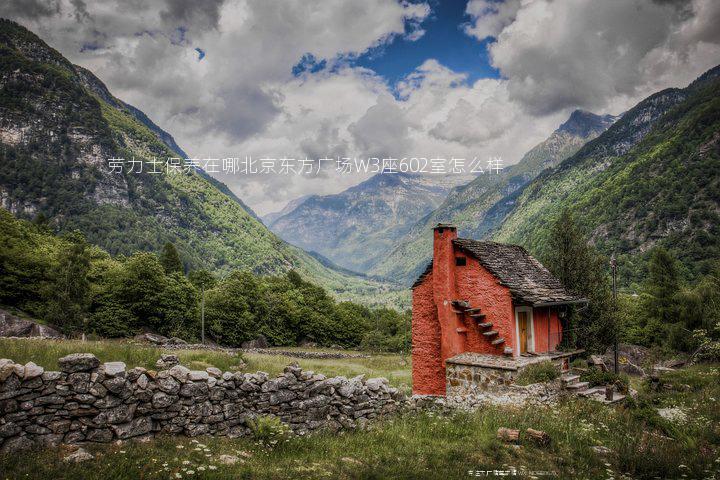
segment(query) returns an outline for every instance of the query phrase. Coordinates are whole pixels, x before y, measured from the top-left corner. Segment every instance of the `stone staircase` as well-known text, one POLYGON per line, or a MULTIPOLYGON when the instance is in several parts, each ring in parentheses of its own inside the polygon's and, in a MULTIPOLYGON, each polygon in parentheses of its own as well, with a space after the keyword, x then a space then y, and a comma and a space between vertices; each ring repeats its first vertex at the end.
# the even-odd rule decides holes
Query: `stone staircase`
POLYGON ((561 376, 560 378, 563 389, 572 394, 583 398, 587 398, 607 404, 614 404, 623 401, 626 396, 619 394, 613 390, 612 399, 608 399, 606 395, 606 386, 590 387, 588 382, 580 381, 580 376, 572 373, 568 373, 561 376))
MULTIPOLYGON (((490 341, 492 346, 499 348, 504 346, 503 355, 512 355, 512 349, 505 346, 505 339, 499 335, 498 331, 493 329, 493 322, 486 322, 486 315, 481 312, 481 308, 472 308, 468 301, 456 300, 452 300, 453 312, 459 315, 467 316, 476 322, 481 331, 483 336, 490 341)), ((463 333, 468 330, 465 329, 458 329, 458 333, 463 333)))

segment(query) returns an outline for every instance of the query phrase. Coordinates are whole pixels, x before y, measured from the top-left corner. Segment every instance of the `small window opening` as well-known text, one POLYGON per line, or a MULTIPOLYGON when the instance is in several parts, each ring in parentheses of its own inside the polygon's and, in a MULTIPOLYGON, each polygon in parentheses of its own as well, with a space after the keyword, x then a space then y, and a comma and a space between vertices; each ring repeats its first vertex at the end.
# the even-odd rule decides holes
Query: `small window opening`
POLYGON ((466 266, 466 257, 456 257, 456 266, 466 266))

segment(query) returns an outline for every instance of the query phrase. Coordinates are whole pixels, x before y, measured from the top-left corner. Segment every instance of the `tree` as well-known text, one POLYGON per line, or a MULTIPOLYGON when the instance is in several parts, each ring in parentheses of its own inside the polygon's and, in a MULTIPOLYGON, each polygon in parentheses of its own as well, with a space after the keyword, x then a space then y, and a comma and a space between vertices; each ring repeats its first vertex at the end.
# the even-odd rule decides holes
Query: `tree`
POLYGON ((160 262, 167 274, 176 273, 184 273, 184 267, 179 254, 173 243, 167 242, 163 247, 160 257, 160 262))
POLYGON ((678 321, 677 302, 677 297, 680 291, 680 279, 676 260, 665 248, 657 247, 651 252, 649 266, 649 275, 644 288, 650 297, 647 310, 650 317, 666 324, 678 321))
POLYGON ((617 332, 612 311, 613 310, 605 260, 587 241, 569 210, 564 210, 551 228, 549 252, 546 264, 548 268, 562 283, 567 289, 590 300, 588 305, 580 308, 572 306, 568 308, 564 327, 567 331, 562 342, 576 340, 576 346, 598 351, 604 350, 614 339, 617 332))
POLYGON ((90 283, 88 279, 88 275, 90 268, 90 254, 87 242, 82 234, 78 232, 72 232, 64 237, 66 243, 59 252, 56 266, 53 273, 54 281, 51 286, 47 310, 47 318, 53 323, 61 328, 65 333, 70 334, 83 331, 87 321, 90 302, 90 283))
POLYGON ((214 287, 217 282, 216 278, 212 274, 212 273, 206 270, 194 270, 188 273, 188 280, 199 290, 208 290, 214 287))

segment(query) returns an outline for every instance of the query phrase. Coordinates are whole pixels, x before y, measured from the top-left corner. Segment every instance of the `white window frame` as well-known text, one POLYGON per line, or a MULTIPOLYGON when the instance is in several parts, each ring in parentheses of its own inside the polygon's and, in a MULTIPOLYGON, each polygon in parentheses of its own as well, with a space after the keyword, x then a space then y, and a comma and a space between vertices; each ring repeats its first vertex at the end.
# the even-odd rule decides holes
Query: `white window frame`
POLYGON ((519 323, 519 319, 518 312, 527 312, 530 326, 530 342, 528 342, 528 346, 527 351, 533 353, 536 351, 535 344, 534 322, 533 313, 533 307, 527 306, 520 306, 515 308, 515 331, 516 335, 515 356, 520 356, 520 348, 519 323))

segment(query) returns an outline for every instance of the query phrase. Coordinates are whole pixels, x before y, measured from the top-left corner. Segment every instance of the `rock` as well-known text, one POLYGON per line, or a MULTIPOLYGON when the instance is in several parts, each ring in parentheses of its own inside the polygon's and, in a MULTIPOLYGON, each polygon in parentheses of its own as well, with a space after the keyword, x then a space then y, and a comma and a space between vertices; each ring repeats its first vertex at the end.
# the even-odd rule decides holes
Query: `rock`
POLYGON ((219 462, 225 465, 231 465, 235 464, 239 461, 239 457, 234 455, 230 455, 224 454, 218 457, 219 462))
POLYGON ((210 375, 216 378, 218 378, 222 377, 223 373, 221 370, 215 367, 208 367, 207 369, 206 367, 206 372, 210 375))
POLYGON ((44 372, 44 368, 37 365, 33 362, 27 362, 24 367, 24 380, 32 379, 33 378, 40 377, 44 372))
POLYGON ((103 364, 103 369, 106 376, 112 377, 119 376, 126 373, 126 364, 123 362, 107 362, 103 364))
POLYGON ((190 371, 188 377, 190 381, 206 381, 210 377, 209 376, 208 372, 204 371, 190 371))
POLYGON ((86 371, 89 371, 97 368, 100 364, 99 360, 92 353, 74 353, 61 358, 57 361, 60 367, 63 372, 70 373, 86 371))
POLYGON ((164 392, 173 395, 177 394, 180 391, 181 385, 174 377, 169 376, 163 378, 159 377, 156 379, 156 383, 159 389, 164 392))
POLYGON ((169 343, 169 338, 161 335, 150 333, 144 333, 135 336, 134 340, 139 342, 150 343, 158 345, 169 343))
POLYGON ((152 420, 147 417, 141 417, 135 419, 130 422, 118 425, 112 425, 111 427, 119 439, 125 439, 149 433, 152 429, 152 420))
POLYGON ((270 405, 276 405, 281 403, 285 403, 295 399, 297 394, 289 390, 280 390, 270 395, 270 400, 269 398, 270 405))
POLYGON ((162 354, 160 359, 156 363, 156 367, 160 369, 168 369, 180 364, 179 358, 173 354, 162 354))
POLYGON ((95 457, 83 448, 79 448, 79 449, 63 458, 63 461, 71 463, 78 463, 93 459, 95 457))
POLYGON ((189 343, 188 342, 178 337, 171 337, 168 343, 169 343, 177 345, 186 345, 189 343))
POLYGON ((154 408, 165 408, 173 404, 178 398, 177 396, 169 395, 163 392, 158 392, 153 395, 152 400, 152 404, 154 408))
POLYGON ((176 365, 168 370, 169 374, 180 382, 184 382, 188 377, 190 373, 189 369, 181 365, 176 365))
POLYGON ((365 384, 368 390, 375 391, 387 391, 388 385, 388 380, 384 378, 380 377, 381 378, 372 378, 367 380, 365 384))
POLYGON ((0 359, 0 382, 4 382, 10 375, 14 373, 14 361, 7 359, 0 359))
MULTIPOLYGON (((619 370, 620 371, 629 375, 642 376, 646 375, 643 365, 645 365, 649 359, 651 354, 650 350, 642 346, 627 344, 619 344, 618 348, 619 370)), ((608 348, 603 356, 604 363, 609 371, 614 371, 614 346, 608 348)))
POLYGON ((241 343, 241 348, 245 349, 264 348, 268 348, 268 343, 266 337, 260 334, 256 339, 244 342, 241 343))
POLYGON ((101 428, 97 429, 93 429, 89 430, 86 436, 86 440, 90 442, 104 443, 108 443, 112 441, 113 435, 112 430, 105 428, 101 428))
POLYGON ((145 374, 141 374, 136 381, 137 386, 142 389, 146 389, 149 382, 148 378, 145 374))
POLYGON ((4 310, 0 309, 0 337, 31 337, 54 338, 63 338, 62 334, 53 328, 36 322, 15 316, 4 310))
POLYGON ((26 436, 22 436, 20 437, 15 437, 5 440, 0 448, 0 453, 4 454, 8 454, 18 452, 24 450, 29 450, 35 446, 32 440, 26 436))

